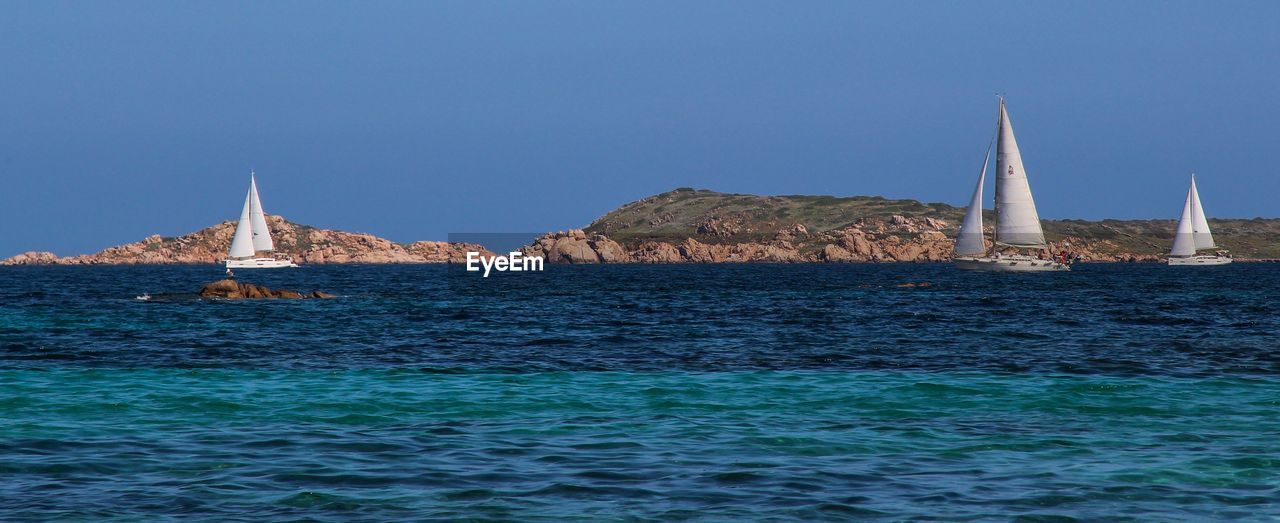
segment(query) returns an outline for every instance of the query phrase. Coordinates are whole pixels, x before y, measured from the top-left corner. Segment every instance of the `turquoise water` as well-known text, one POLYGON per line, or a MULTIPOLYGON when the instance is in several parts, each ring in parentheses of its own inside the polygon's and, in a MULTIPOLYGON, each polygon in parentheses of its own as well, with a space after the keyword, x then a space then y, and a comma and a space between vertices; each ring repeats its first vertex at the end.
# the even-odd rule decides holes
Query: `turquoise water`
POLYGON ((1190 283, 1169 268, 1101 266, 1054 280, 973 279, 942 266, 706 267, 569 268, 541 279, 478 284, 438 267, 328 268, 269 276, 343 294, 327 302, 215 303, 173 291, 209 269, 58 268, 5 273, 0 321, 0 519, 412 520, 900 520, 905 519, 1272 520, 1280 516, 1280 397, 1272 292, 1280 267, 1249 266, 1190 283), (1009 304, 1029 286, 1040 287, 1042 300, 1022 312, 1009 304), (897 283, 923 280, 930 288, 900 288, 897 283), (156 295, 149 303, 132 299, 144 290, 156 295))

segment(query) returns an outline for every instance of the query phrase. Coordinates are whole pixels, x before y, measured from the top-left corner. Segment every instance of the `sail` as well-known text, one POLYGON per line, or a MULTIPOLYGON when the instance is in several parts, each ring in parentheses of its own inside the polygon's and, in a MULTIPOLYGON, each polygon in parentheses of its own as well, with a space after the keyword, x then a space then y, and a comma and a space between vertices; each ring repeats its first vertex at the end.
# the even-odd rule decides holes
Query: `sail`
POLYGON ((250 221, 252 225, 252 244, 255 251, 264 252, 269 252, 274 251, 274 248, 269 229, 267 225, 256 185, 255 175, 251 173, 250 198, 251 203, 250 210, 250 221))
POLYGON ((1216 248, 1199 197, 1193 173, 1189 195, 1189 199, 1191 208, 1192 228, 1195 250, 1216 248))
POLYGON ((1174 237, 1170 255, 1175 256, 1191 256, 1195 254, 1196 247, 1193 232, 1193 206, 1194 188, 1188 191, 1183 210, 1174 237))
POLYGON ((252 237, 252 228, 250 216, 250 212, 252 192, 246 194, 246 198, 231 245, 229 253, 229 258, 249 258, 254 256, 254 249, 252 237))
POLYGON ((986 253, 986 247, 983 232, 982 201, 985 177, 991 150, 990 142, 982 166, 979 178, 956 240, 955 249, 955 255, 981 255, 986 253))
POLYGON ((1009 118, 1002 98, 1000 104, 1000 122, 997 145, 996 178, 996 213, 995 242, 1001 245, 1029 248, 1043 248, 1047 246, 1024 167, 1009 118))

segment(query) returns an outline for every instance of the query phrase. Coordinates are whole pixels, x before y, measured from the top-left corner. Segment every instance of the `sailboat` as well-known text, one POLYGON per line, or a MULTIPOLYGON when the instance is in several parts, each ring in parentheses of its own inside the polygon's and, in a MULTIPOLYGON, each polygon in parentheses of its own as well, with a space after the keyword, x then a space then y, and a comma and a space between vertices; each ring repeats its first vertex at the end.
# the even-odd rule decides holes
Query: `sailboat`
POLYGON ((1205 249, 1215 249, 1216 247, 1202 207, 1193 172, 1190 185, 1167 262, 1170 265, 1188 266, 1193 265, 1224 265, 1232 262, 1232 258, 1224 251, 1218 251, 1213 254, 1197 255, 1197 251, 1205 249))
POLYGON ((961 269, 1011 272, 1068 271, 1071 263, 1064 257, 1055 259, 1016 253, 1008 254, 1003 252, 1006 248, 1044 250, 1048 249, 1021 157, 1002 96, 999 102, 997 130, 995 139, 996 157, 995 201, 996 221, 992 241, 992 247, 988 249, 983 229, 982 206, 984 184, 991 151, 990 143, 985 156, 980 175, 956 241, 953 264, 961 269))
POLYGON ((274 257, 274 245, 267 225, 256 185, 256 173, 252 172, 250 185, 225 264, 227 269, 274 268, 297 267, 290 259, 274 257))

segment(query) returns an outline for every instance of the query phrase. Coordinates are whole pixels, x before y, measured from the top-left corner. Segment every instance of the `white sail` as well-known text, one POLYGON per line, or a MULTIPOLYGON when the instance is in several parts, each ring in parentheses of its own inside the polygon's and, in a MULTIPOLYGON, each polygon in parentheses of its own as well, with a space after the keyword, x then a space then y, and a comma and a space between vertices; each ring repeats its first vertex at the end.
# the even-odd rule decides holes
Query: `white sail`
POLYGON ((252 192, 246 194, 246 198, 231 245, 229 253, 229 258, 250 258, 254 256, 254 249, 252 237, 252 227, 250 215, 252 192))
POLYGON ((250 199, 250 221, 252 225, 252 241, 254 250, 261 252, 273 252, 274 248, 269 229, 265 219, 264 213, 256 186, 256 176, 251 172, 250 199))
POLYGON ((1193 203, 1194 189, 1188 191, 1183 210, 1174 237, 1170 255, 1175 256, 1190 256, 1194 255, 1196 249, 1193 232, 1193 203))
POLYGON ((983 231, 982 202, 985 178, 991 150, 991 143, 985 153, 979 178, 956 240, 955 249, 955 255, 981 255, 987 253, 983 231))
POLYGON ((1192 227, 1195 249, 1199 250, 1215 248, 1215 244, 1204 212, 1202 208, 1193 173, 1189 195, 1189 199, 1191 207, 1192 227))
POLYGON ((1021 157, 1003 99, 1000 99, 1000 120, 997 147, 995 203, 996 213, 995 242, 1000 245, 1029 248, 1046 248, 1046 243, 1021 157))

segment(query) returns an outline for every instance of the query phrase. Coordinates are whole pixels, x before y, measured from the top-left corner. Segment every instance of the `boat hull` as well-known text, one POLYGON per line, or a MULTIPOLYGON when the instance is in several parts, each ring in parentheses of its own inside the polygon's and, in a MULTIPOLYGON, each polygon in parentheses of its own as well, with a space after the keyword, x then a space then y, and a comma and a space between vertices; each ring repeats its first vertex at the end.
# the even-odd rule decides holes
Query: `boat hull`
POLYGON ((1223 256, 1207 255, 1196 255, 1198 256, 1178 257, 1170 257, 1166 260, 1169 266, 1211 266, 1224 265, 1232 263, 1232 258, 1223 256))
POLYGON ((1024 255, 1016 255, 1012 256, 985 257, 959 257, 953 258, 952 263, 958 268, 966 270, 997 272, 1053 272, 1070 271, 1070 266, 1054 260, 1046 260, 1024 255))
POLYGON ((263 258, 254 258, 250 259, 229 259, 225 260, 225 264, 228 269, 260 269, 283 268, 289 268, 298 267, 298 265, 287 259, 263 258))

